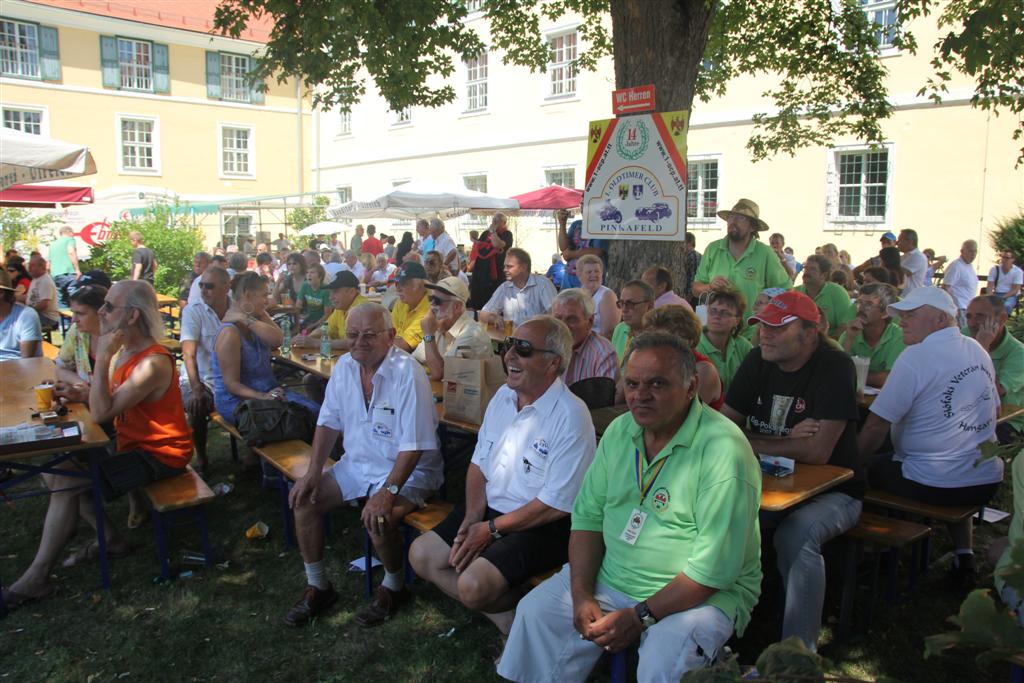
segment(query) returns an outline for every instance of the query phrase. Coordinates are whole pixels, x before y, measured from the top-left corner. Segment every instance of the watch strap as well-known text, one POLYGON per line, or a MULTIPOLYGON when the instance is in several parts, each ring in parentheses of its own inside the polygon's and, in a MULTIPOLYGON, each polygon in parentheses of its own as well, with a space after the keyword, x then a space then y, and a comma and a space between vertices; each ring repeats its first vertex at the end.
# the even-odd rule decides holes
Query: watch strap
POLYGON ((502 538, 502 534, 497 530, 494 520, 490 519, 488 522, 488 526, 491 536, 496 540, 502 538))
POLYGON ((424 343, 429 343, 437 341, 435 335, 430 334, 428 335, 424 335, 422 339, 424 343))

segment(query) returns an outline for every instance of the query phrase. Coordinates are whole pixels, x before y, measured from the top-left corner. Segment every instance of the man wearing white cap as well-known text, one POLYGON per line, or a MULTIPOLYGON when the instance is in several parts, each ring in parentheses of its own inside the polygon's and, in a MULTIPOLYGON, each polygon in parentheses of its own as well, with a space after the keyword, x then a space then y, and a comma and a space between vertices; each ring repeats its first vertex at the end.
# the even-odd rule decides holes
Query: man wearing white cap
POLYGON ((428 368, 431 379, 443 379, 445 357, 460 357, 474 359, 484 359, 494 354, 491 340, 485 329, 466 310, 465 304, 469 297, 469 287, 458 277, 449 276, 436 283, 427 283, 429 310, 420 322, 423 333, 422 340, 413 351, 413 357, 428 368))
MULTIPOLYGON (((961 334, 956 324, 957 308, 950 296, 938 287, 921 287, 913 290, 904 300, 886 307, 890 317, 898 317, 906 349, 896 360, 889 377, 873 404, 858 441, 861 459, 871 458, 891 430, 894 453, 880 458, 870 466, 869 480, 872 486, 930 505, 985 505, 1003 480, 1003 461, 996 457, 977 464, 981 443, 993 440, 1000 401, 994 367, 988 354, 977 341, 961 334)), ((969 583, 974 573, 971 521, 950 525, 956 555, 950 577, 958 584, 969 583)))

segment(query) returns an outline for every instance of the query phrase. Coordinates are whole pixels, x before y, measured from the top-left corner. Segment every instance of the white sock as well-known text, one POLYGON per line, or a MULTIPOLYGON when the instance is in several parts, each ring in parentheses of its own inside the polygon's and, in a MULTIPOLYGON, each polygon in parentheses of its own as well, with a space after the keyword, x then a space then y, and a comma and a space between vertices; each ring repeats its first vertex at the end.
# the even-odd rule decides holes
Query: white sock
POLYGON ((329 585, 326 575, 323 560, 312 563, 304 563, 305 570, 308 584, 322 590, 326 590, 329 585))
POLYGON ((404 569, 394 573, 390 572, 385 569, 385 574, 382 585, 392 591, 399 592, 405 585, 405 578, 404 569))

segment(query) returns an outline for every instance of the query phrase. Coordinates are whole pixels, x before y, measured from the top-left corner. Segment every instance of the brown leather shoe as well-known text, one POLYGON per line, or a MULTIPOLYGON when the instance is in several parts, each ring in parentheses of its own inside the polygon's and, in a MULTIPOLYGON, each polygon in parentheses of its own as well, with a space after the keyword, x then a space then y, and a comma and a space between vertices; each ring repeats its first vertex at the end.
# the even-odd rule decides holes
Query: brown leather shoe
POLYGON ((291 626, 301 626, 328 609, 336 602, 338 595, 329 582, 328 587, 324 589, 319 589, 311 585, 307 585, 300 599, 287 613, 284 618, 284 622, 291 626))
POLYGON ((378 589, 374 600, 364 609, 355 616, 355 620, 358 625, 365 628, 375 627, 381 624, 396 613, 400 607, 411 599, 411 592, 405 586, 399 591, 393 591, 381 585, 378 589))

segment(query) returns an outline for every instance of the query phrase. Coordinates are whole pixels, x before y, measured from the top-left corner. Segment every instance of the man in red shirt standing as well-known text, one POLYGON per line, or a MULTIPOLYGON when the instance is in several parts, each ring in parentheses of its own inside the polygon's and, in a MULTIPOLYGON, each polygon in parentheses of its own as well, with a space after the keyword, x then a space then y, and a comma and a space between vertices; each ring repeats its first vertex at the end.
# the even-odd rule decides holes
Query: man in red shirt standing
POLYGON ((361 253, 366 254, 370 254, 375 257, 379 254, 383 253, 384 249, 381 241, 375 237, 376 227, 371 223, 367 228, 367 237, 362 241, 361 248, 361 253))

